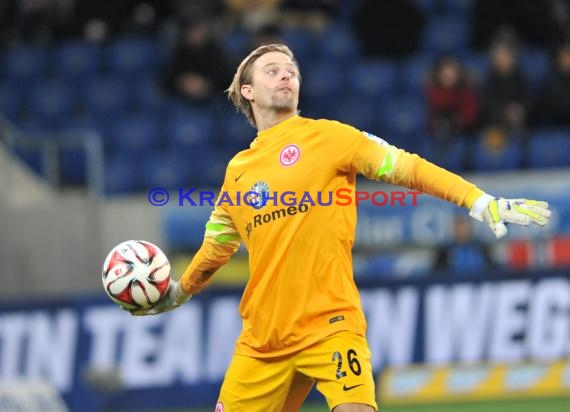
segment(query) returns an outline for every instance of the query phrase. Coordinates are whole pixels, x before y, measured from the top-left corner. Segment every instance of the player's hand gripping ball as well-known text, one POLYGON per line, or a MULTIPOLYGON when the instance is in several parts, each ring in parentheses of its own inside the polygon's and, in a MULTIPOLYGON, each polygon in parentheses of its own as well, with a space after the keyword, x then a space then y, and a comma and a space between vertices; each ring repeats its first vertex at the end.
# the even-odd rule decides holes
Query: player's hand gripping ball
POLYGON ((105 260, 102 271, 102 280, 105 291, 113 301, 128 310, 152 307, 164 297, 169 287, 171 268, 168 258, 157 246, 149 242, 140 240, 129 240, 114 247, 110 252, 105 260))

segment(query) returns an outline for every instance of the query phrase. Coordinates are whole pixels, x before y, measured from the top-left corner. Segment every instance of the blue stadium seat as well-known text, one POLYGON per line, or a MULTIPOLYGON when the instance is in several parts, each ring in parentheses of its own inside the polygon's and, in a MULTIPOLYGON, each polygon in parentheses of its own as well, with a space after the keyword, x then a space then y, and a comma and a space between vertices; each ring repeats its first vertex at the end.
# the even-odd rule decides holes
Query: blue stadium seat
POLYGON ((401 77, 400 82, 403 86, 404 92, 410 95, 423 96, 426 82, 433 63, 433 57, 427 54, 419 54, 408 59, 407 60, 400 69, 400 75, 401 77))
POLYGON ((471 163, 472 168, 476 171, 489 171, 516 170, 521 166, 522 158, 522 142, 514 137, 508 140, 503 147, 497 148, 491 148, 481 136, 475 143, 472 151, 470 151, 471 163))
POLYGON ((160 136, 160 129, 159 124, 156 118, 148 114, 135 113, 121 117, 113 127, 112 133, 113 141, 112 147, 118 152, 138 154, 142 154, 155 151, 159 144, 160 136))
POLYGON ((443 143, 439 143, 433 140, 430 136, 426 136, 418 145, 418 154, 422 157, 437 165, 454 172, 461 172, 465 169, 466 163, 467 149, 466 138, 463 136, 457 136, 449 142, 443 143))
POLYGON ((24 107, 23 103, 22 94, 16 86, 8 81, 0 83, 0 111, 13 121, 20 115, 24 107))
POLYGON ((32 86, 28 95, 29 108, 32 115, 49 122, 54 122, 61 123, 70 117, 74 110, 77 100, 73 87, 66 81, 59 79, 43 79, 32 86))
POLYGON ((59 132, 65 123, 64 118, 47 118, 36 115, 24 115, 16 123, 25 133, 34 135, 34 137, 47 137, 49 133, 55 132, 59 132))
POLYGON ((531 168, 570 167, 570 150, 567 149, 570 144, 570 132, 566 129, 539 129, 532 132, 528 148, 528 163, 531 168))
POLYGON ((181 153, 173 151, 167 151, 149 156, 145 161, 145 166, 142 171, 142 178, 143 176, 142 186, 144 190, 149 190, 153 188, 161 188, 169 190, 181 188, 188 189, 188 176, 191 169, 191 158, 185 158, 181 153))
POLYGON ((353 126, 361 130, 367 131, 371 133, 375 133, 379 129, 381 122, 382 107, 379 100, 369 99, 363 97, 351 96, 329 101, 326 107, 326 116, 331 119, 337 120, 353 126))
POLYGON ((126 194, 132 193, 139 189, 139 185, 140 175, 137 161, 133 160, 133 156, 127 153, 116 153, 118 154, 105 156, 104 177, 104 192, 111 195, 126 194))
POLYGON ((64 147, 60 152, 60 178, 62 184, 72 186, 82 186, 86 184, 87 180, 87 158, 84 150, 79 148, 64 147))
POLYGON ((227 146, 229 150, 236 151, 247 149, 256 136, 257 130, 250 125, 242 114, 233 111, 226 114, 223 119, 219 124, 218 132, 222 145, 227 146))
POLYGON ((194 110, 189 110, 185 113, 175 113, 171 116, 165 119, 165 125, 164 133, 171 147, 180 149, 195 148, 202 151, 213 140, 214 134, 214 122, 210 113, 194 110))
POLYGON ((482 84, 487 74, 489 67, 489 58, 488 53, 466 53, 461 59, 466 69, 473 79, 476 84, 482 84))
POLYGON ((86 109, 95 116, 110 117, 110 118, 119 116, 128 109, 130 102, 129 90, 126 84, 120 77, 108 75, 106 76, 98 76, 88 80, 85 84, 83 100, 86 109))
POLYGON ((248 32, 241 30, 232 30, 225 33, 221 40, 223 49, 228 56, 229 56, 230 60, 234 60, 241 61, 249 51, 250 39, 248 32))
POLYGON ((156 69, 159 61, 159 53, 157 45, 152 39, 143 37, 125 37, 116 40, 109 45, 106 51, 107 64, 110 69, 116 73, 126 75, 139 74, 143 72, 151 72, 156 69))
POLYGON ((48 68, 48 55, 46 49, 27 47, 18 47, 9 51, 4 55, 3 62, 3 70, 5 78, 9 80, 22 81, 28 81, 39 77, 45 75, 48 68))
POLYGON ((54 52, 54 59, 57 75, 60 77, 70 79, 84 79, 91 76, 95 76, 101 66, 101 51, 98 46, 86 42, 78 41, 70 41, 57 48, 54 52))
POLYGON ((391 99, 384 105, 382 118, 388 138, 392 134, 405 135, 421 133, 425 130, 426 119, 426 108, 423 99, 404 96, 391 99))
MULTIPOLYGON (((314 51, 314 37, 309 31, 301 29, 285 29, 282 33, 281 38, 282 36, 283 41, 293 52, 302 65, 310 58, 314 51)), ((303 72, 303 67, 300 68, 303 72)))
POLYGON ((224 151, 216 150, 209 153, 208 157, 201 157, 198 159, 197 166, 199 166, 201 173, 192 178, 192 175, 190 182, 196 185, 218 188, 222 185, 228 163, 235 154, 230 152, 224 151))
POLYGON ((464 19, 459 18, 456 16, 440 16, 431 18, 422 36, 423 42, 423 49, 428 52, 436 54, 447 52, 460 52, 465 50, 468 45, 468 22, 464 19))
POLYGON ((74 115, 69 117, 62 126, 62 132, 77 132, 94 131, 103 135, 108 135, 110 129, 112 125, 90 114, 83 115, 79 114, 74 115))
POLYGON ((532 89, 536 91, 539 89, 547 75, 550 65, 548 54, 546 50, 532 49, 524 49, 519 52, 518 60, 519 60, 520 67, 528 79, 532 89))
POLYGON ((398 85, 398 72, 396 64, 389 61, 381 60, 368 60, 354 64, 349 70, 350 89, 353 94, 370 97, 386 97, 396 92, 398 85))
POLYGON ((167 103, 168 98, 165 92, 162 88, 156 76, 147 76, 137 77, 133 80, 132 88, 134 96, 134 101, 138 109, 142 111, 152 111, 161 110, 167 103))
POLYGON ((465 15, 469 13, 474 5, 476 0, 445 0, 447 11, 451 13, 456 13, 465 15))
POLYGON ((321 59, 328 60, 330 66, 330 62, 350 62, 360 57, 360 46, 358 41, 350 29, 342 25, 332 25, 321 33, 319 34, 317 39, 318 43, 317 51, 319 54, 321 59))
POLYGON ((304 69, 303 78, 304 76, 302 91, 310 98, 335 98, 344 92, 345 78, 345 73, 343 68, 325 61, 319 61, 312 64, 304 69))

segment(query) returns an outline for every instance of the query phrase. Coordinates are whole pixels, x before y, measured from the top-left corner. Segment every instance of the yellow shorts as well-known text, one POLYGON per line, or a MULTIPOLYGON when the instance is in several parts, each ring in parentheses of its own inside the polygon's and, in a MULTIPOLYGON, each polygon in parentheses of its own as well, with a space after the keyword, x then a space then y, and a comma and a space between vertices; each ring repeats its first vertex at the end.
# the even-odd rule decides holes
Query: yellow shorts
POLYGON ((301 351, 289 356, 273 359, 262 359, 239 355, 234 355, 225 377, 215 412, 297 412, 316 381, 317 390, 325 397, 330 409, 345 403, 361 403, 371 405, 376 409, 375 388, 371 365, 371 356, 366 339, 352 332, 345 331, 336 333, 301 351))

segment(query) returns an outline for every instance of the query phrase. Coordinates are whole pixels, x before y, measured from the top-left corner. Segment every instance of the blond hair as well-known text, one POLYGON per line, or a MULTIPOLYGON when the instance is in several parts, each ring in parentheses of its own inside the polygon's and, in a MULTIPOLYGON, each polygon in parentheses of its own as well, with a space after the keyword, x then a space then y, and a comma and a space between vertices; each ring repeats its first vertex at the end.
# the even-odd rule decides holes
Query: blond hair
POLYGON ((251 104, 241 93, 241 87, 245 84, 251 84, 252 80, 252 67, 256 60, 265 54, 271 52, 279 52, 284 54, 290 58, 297 67, 298 65, 293 53, 285 44, 270 44, 260 46, 249 54, 239 65, 231 83, 227 90, 229 100, 233 103, 237 110, 245 115, 250 124, 256 127, 256 123, 251 104))

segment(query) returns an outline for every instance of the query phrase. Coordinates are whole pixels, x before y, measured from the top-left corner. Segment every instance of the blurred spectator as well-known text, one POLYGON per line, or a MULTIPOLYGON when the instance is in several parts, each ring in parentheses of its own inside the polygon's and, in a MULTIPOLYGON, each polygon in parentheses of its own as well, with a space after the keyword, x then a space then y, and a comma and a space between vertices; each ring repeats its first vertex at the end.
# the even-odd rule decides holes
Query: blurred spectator
POLYGON ((222 48, 214 36, 210 23, 205 19, 191 21, 181 29, 179 42, 175 47, 173 54, 171 66, 166 79, 167 88, 174 94, 191 103, 202 103, 207 102, 215 95, 221 95, 231 80, 231 73, 222 48))
POLYGON ((226 6, 226 24, 229 26, 228 29, 237 28, 246 30, 250 32, 255 32, 268 25, 277 23, 279 19, 279 14, 278 7, 281 0, 225 0, 226 6))
POLYGON ((340 0, 282 0, 280 6, 280 22, 283 27, 292 28, 304 28, 314 32, 320 32, 334 19, 339 7, 340 0))
POLYGON ((540 125, 549 126, 570 126, 570 44, 564 44, 557 49, 554 58, 552 71, 548 77, 540 94, 535 109, 535 122, 540 125))
POLYGON ((480 273, 490 268, 496 267, 497 265, 490 252, 488 246, 484 243, 479 241, 473 237, 470 219, 465 215, 456 215, 454 219, 453 234, 453 239, 449 244, 441 246, 436 252, 433 267, 436 271, 450 272, 458 276, 464 276, 473 273, 480 273))
POLYGON ((479 118, 479 104, 477 96, 472 87, 466 71, 457 57, 450 55, 444 55, 436 60, 430 73, 426 90, 428 109, 428 128, 432 135, 440 142, 447 141, 455 135, 473 130, 477 125, 479 118))
POLYGON ((9 46, 20 43, 35 44, 46 44, 53 40, 68 36, 73 31, 74 25, 74 11, 75 1, 33 0, 13 0, 0 2, 0 19, 2 35, 2 45, 9 46))
MULTIPOLYGON (((171 0, 173 13, 179 21, 187 21, 196 20, 202 18, 208 18, 219 17, 225 10, 225 4, 226 0, 194 0, 190 1, 186 0, 171 0)), ((159 2, 164 2, 164 0, 155 0, 159 2)))
POLYGON ((505 128, 509 132, 520 132, 526 129, 530 99, 530 94, 528 82, 517 63, 516 47, 513 39, 499 38, 490 51, 490 67, 485 77, 482 92, 483 122, 485 126, 497 126, 505 128))
POLYGON ((498 31, 503 27, 510 27, 524 43, 529 46, 540 47, 547 46, 560 35, 560 29, 555 18, 554 4, 559 0, 478 0, 473 2, 473 9, 471 13, 471 46, 476 49, 487 49, 491 46, 498 31))
POLYGON ((418 49, 420 37, 424 24, 424 16, 414 1, 410 0, 363 0, 360 6, 356 11, 352 20, 352 27, 359 39, 365 56, 403 57, 412 53, 418 49))

